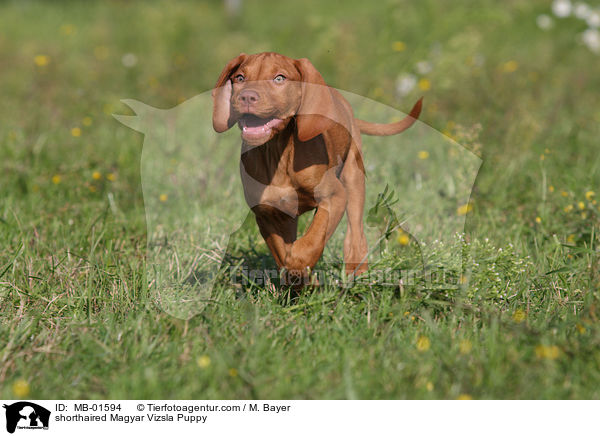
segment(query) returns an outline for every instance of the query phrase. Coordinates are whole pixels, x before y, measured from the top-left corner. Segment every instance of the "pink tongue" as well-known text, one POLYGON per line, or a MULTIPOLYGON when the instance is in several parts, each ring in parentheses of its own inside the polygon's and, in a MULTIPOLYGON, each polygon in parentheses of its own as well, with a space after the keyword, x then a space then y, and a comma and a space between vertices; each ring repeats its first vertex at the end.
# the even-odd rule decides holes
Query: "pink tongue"
POLYGON ((272 128, 282 123, 282 120, 278 119, 271 119, 266 123, 261 125, 255 126, 244 125, 242 128, 244 136, 259 137, 264 135, 270 132, 272 128))

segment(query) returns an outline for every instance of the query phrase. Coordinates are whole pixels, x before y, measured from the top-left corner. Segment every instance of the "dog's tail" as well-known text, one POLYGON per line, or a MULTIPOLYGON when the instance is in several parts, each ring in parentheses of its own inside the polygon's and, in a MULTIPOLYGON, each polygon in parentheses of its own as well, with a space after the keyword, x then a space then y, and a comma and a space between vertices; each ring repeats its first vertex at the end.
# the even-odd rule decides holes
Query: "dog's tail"
POLYGON ((368 135, 381 136, 386 136, 398 134, 411 127, 418 118, 422 109, 422 102, 423 98, 420 98, 415 104, 411 110, 410 114, 400 121, 388 124, 381 124, 368 122, 357 118, 356 121, 361 133, 368 135))

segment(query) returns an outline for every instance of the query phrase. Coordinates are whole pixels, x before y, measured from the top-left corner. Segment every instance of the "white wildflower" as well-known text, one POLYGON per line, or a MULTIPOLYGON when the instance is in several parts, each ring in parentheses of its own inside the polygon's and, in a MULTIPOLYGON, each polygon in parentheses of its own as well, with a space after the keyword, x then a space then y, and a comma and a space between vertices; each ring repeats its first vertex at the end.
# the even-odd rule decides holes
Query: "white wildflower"
POLYGON ((419 74, 424 75, 429 74, 432 70, 432 66, 430 62, 426 61, 421 61, 416 63, 416 70, 419 74))
POLYGON ((596 29, 592 29, 590 28, 582 33, 582 41, 589 49, 595 53, 600 53, 600 32, 596 29))
POLYGON ((592 28, 596 28, 600 27, 600 11, 595 10, 597 11, 594 11, 590 12, 586 18, 586 22, 588 26, 592 28))
POLYGON ((581 2, 579 2, 575 4, 573 11, 575 17, 579 19, 586 20, 591 11, 591 9, 588 4, 581 2))
POLYGON ((553 25, 554 24, 552 18, 548 15, 544 14, 540 14, 536 19, 536 22, 539 28, 545 30, 550 29, 553 25))
POLYGON ((409 94, 414 88, 417 82, 416 76, 412 74, 404 74, 399 76, 396 82, 396 89, 397 93, 401 96, 405 96, 409 94))
POLYGON ((571 14, 572 6, 570 0, 554 0, 552 6, 552 10, 555 16, 559 18, 563 18, 567 17, 571 14))
POLYGON ((137 56, 135 54, 131 53, 127 53, 122 56, 121 61, 123 65, 127 68, 131 68, 135 66, 137 64, 138 60, 137 56))

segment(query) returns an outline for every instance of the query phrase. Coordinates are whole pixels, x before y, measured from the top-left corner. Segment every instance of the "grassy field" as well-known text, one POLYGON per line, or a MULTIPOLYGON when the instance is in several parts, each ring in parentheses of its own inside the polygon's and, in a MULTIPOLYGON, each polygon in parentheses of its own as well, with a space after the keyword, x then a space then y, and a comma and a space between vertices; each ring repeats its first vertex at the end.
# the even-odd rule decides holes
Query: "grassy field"
MULTIPOLYGON (((0 394, 1 398, 422 399, 600 399, 600 272, 598 263, 600 175, 600 58, 580 41, 587 26, 580 18, 553 16, 550 2, 415 2, 389 0, 378 2, 244 2, 241 15, 228 16, 221 2, 0 2, 0 394), (128 97, 158 108, 171 108, 211 89, 225 63, 240 52, 274 51, 311 60, 330 85, 405 112, 424 94, 423 128, 456 141, 482 158, 469 204, 447 200, 446 209, 466 219, 465 236, 455 244, 441 245, 430 255, 463 261, 452 270, 461 286, 450 291, 414 285, 398 287, 362 282, 344 290, 329 283, 290 302, 284 289, 217 281, 208 301, 190 318, 172 316, 148 283, 149 206, 175 211, 183 199, 163 192, 149 194, 142 182, 144 136, 118 123, 111 114, 133 114, 120 100, 128 97)), ((237 228, 247 211, 241 201, 237 161, 215 147, 210 159, 201 160, 207 187, 219 177, 221 190, 206 190, 217 196, 196 209, 196 221, 180 227, 185 238, 203 234, 205 228, 237 228), (220 209, 220 199, 227 198, 231 211, 220 209)), ((370 187, 393 179, 400 204, 428 209, 425 199, 401 187, 413 182, 421 164, 444 161, 433 145, 423 146, 417 128, 402 139, 405 148, 391 160, 376 139, 365 140, 366 163, 388 163, 368 170, 370 187)), ((403 268, 419 259, 415 241, 394 232, 373 267, 403 268)), ((269 255, 251 225, 231 247, 234 252, 269 262, 269 255)), ((321 265, 324 269, 341 259, 335 240, 321 265)), ((212 256, 223 256, 228 233, 212 245, 212 256)), ((435 218, 424 218, 424 226, 436 226, 435 218)))

